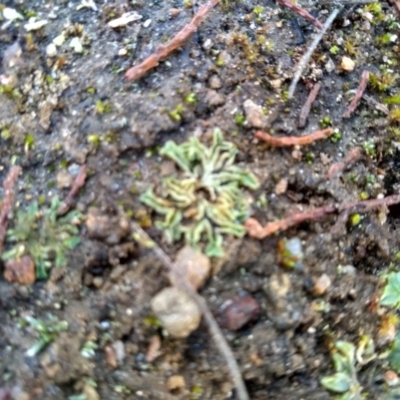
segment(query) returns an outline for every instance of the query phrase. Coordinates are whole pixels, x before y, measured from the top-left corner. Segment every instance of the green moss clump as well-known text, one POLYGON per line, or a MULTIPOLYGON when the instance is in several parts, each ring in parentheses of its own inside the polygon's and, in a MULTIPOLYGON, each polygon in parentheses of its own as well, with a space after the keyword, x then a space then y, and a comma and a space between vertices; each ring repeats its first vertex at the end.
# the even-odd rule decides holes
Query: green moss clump
POLYGON ((183 237, 187 243, 196 248, 203 238, 206 242, 205 253, 209 256, 221 257, 223 253, 223 234, 229 234, 240 238, 246 233, 243 223, 249 216, 249 206, 243 195, 241 188, 258 189, 259 183, 253 174, 234 165, 235 158, 238 151, 234 144, 223 139, 222 133, 219 129, 215 129, 212 144, 209 148, 204 145, 194 136, 180 146, 169 140, 159 153, 174 161, 182 171, 182 175, 177 177, 168 177, 163 180, 160 191, 156 195, 151 188, 141 196, 140 200, 158 213, 165 216, 164 221, 157 221, 156 226, 164 231, 166 239, 170 242, 178 241, 183 237))

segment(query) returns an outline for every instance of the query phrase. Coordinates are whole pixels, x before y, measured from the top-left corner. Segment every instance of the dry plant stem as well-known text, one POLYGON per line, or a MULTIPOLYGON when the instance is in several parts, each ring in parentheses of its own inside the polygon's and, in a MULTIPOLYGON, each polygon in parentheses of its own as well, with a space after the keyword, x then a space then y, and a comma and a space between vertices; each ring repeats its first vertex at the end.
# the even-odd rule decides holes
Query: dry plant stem
POLYGON ((205 17, 219 2, 219 0, 211 0, 201 7, 189 23, 185 26, 168 42, 164 45, 160 45, 155 52, 148 57, 140 64, 132 67, 126 71, 125 78, 130 81, 136 80, 143 76, 149 70, 156 67, 162 59, 166 58, 173 51, 182 46, 185 42, 197 29, 205 17))
POLYGON ((315 84, 310 92, 308 97, 306 101, 301 110, 299 118, 299 122, 298 126, 301 128, 305 127, 309 113, 311 109, 312 105, 316 98, 318 94, 321 87, 321 83, 319 82, 315 84))
POLYGON ((367 102, 368 105, 379 111, 380 111, 386 115, 390 114, 389 113, 389 111, 388 107, 374 99, 373 97, 369 96, 364 93, 363 95, 363 99, 367 102))
POLYGON ((14 188, 17 178, 21 171, 21 167, 17 166, 13 166, 10 170, 3 184, 4 194, 0 215, 0 255, 2 252, 5 238, 7 230, 8 222, 8 215, 13 207, 14 197, 14 188))
POLYGON ((188 281, 182 274, 179 269, 168 256, 149 236, 141 227, 134 222, 131 222, 132 231, 140 238, 139 241, 146 243, 149 248, 150 246, 160 260, 173 276, 177 287, 187 292, 196 303, 201 311, 207 323, 211 335, 222 356, 224 357, 233 382, 237 391, 237 398, 240 400, 250 400, 238 365, 231 350, 204 299, 196 292, 188 281))
POLYGON ((356 162, 361 158, 361 153, 362 155, 361 149, 358 147, 354 147, 356 148, 351 149, 346 156, 343 162, 339 162, 332 165, 330 167, 326 176, 329 180, 336 176, 340 173, 346 168, 350 166, 356 162))
POLYGON ((296 213, 281 220, 269 223, 262 227, 257 220, 253 218, 248 219, 245 224, 246 230, 250 237, 262 239, 279 231, 285 230, 291 227, 307 220, 314 220, 336 212, 344 212, 348 213, 352 211, 365 212, 371 209, 383 206, 388 206, 400 203, 400 194, 388 196, 382 199, 375 199, 360 201, 342 205, 328 205, 304 212, 296 213))
POLYGON ((82 165, 70 191, 65 199, 57 211, 57 215, 63 215, 67 213, 71 207, 73 203, 75 197, 81 188, 84 184, 87 176, 87 165, 82 165))
POLYGON ((276 0, 277 2, 286 7, 290 9, 294 12, 300 16, 304 18, 311 23, 316 27, 319 29, 323 29, 323 26, 321 22, 310 14, 308 11, 303 8, 292 2, 292 0, 276 0))
POLYGON ((329 28, 341 10, 342 10, 343 6, 342 6, 333 10, 329 17, 324 24, 322 29, 315 37, 313 41, 307 51, 303 56, 297 66, 295 74, 288 91, 288 97, 289 99, 293 98, 294 93, 298 82, 312 55, 322 38, 329 28))
POLYGON ((265 132, 259 131, 255 132, 255 137, 275 147, 283 147, 299 145, 307 145, 312 143, 318 140, 324 139, 330 136, 333 132, 332 128, 328 128, 304 136, 298 137, 294 136, 282 137, 278 138, 271 135, 265 132))
POLYGON ((390 5, 394 7, 398 17, 400 20, 400 3, 396 0, 387 0, 387 1, 390 5))
POLYGON ((351 102, 346 111, 343 115, 343 118, 349 118, 353 112, 354 112, 360 101, 363 95, 368 83, 369 77, 369 72, 368 70, 364 70, 361 76, 360 82, 354 97, 351 102))

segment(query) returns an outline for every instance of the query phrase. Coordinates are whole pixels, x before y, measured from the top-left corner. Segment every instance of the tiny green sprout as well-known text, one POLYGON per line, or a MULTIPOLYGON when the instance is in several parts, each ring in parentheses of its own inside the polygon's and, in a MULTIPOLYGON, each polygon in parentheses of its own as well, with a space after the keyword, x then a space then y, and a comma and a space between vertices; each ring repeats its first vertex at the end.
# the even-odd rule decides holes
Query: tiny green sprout
POLYGON ((380 299, 380 303, 382 306, 394 308, 400 308, 400 272, 391 272, 386 275, 386 283, 383 289, 383 292, 380 299))
POLYGON ((305 162, 310 165, 314 162, 315 158, 315 157, 314 153, 310 152, 307 152, 304 157, 305 162))
POLYGON ((234 144, 223 139, 222 132, 215 128, 212 145, 208 147, 202 144, 197 137, 191 137, 188 141, 178 145, 172 141, 168 141, 160 151, 160 155, 167 157, 176 163, 182 173, 177 176, 169 176, 163 179, 161 187, 157 194, 151 188, 140 197, 141 201, 158 213, 164 215, 164 221, 156 221, 156 227, 162 230, 167 241, 171 243, 183 239, 192 247, 198 248, 200 242, 205 241, 205 252, 208 256, 221 257, 223 253, 223 243, 224 235, 241 237, 246 233, 243 223, 249 216, 249 205, 243 193, 242 188, 257 189, 259 184, 255 176, 251 173, 235 165, 235 160, 238 150, 234 144))
POLYGON ((385 45, 390 44, 390 43, 392 40, 392 34, 388 33, 385 33, 385 34, 376 38, 376 41, 378 45, 385 45))
POLYGON ((89 134, 87 138, 88 143, 92 145, 96 148, 99 147, 100 143, 101 143, 101 139, 99 134, 89 134))
POLYGON ((364 191, 360 193, 360 199, 363 200, 367 200, 369 197, 368 193, 364 191))
POLYGON ((260 6, 256 6, 253 10, 253 13, 258 16, 264 11, 264 7, 260 6))
POLYGON ((36 330, 38 334, 38 340, 32 347, 27 350, 26 355, 29 357, 33 357, 39 353, 52 342, 56 339, 60 332, 66 331, 68 329, 68 325, 67 321, 59 321, 55 316, 49 316, 47 321, 41 320, 28 316, 21 322, 23 328, 25 322, 26 323, 36 330))
POLYGON ((320 124, 321 128, 325 129, 332 125, 332 122, 330 117, 326 116, 325 116, 320 120, 320 124))
POLYGON ((27 154, 30 150, 34 149, 35 145, 35 137, 34 135, 30 133, 31 134, 26 135, 24 139, 24 149, 27 154))
POLYGON ((400 103, 400 93, 398 93, 394 95, 386 98, 384 101, 384 104, 390 105, 392 104, 399 105, 400 103))
POLYGON ((333 134, 330 137, 330 139, 332 143, 336 143, 340 141, 342 139, 342 135, 338 130, 334 130, 333 134))
POLYGON ((362 218, 360 214, 352 214, 350 217, 350 222, 351 226, 356 226, 360 224, 362 218))
POLYGON ((236 113, 235 116, 235 123, 239 126, 243 126, 245 122, 245 118, 243 114, 241 113, 236 113))
POLYGON ((96 93, 96 89, 93 87, 88 87, 86 90, 87 93, 91 95, 94 95, 96 93))
POLYGON ((179 122, 182 120, 182 116, 184 109, 183 105, 182 104, 178 104, 174 109, 169 112, 169 115, 172 120, 179 122))
POLYGON ((58 217, 57 212, 62 203, 57 197, 53 197, 50 207, 44 209, 40 209, 37 200, 30 204, 26 210, 20 209, 17 210, 16 217, 7 233, 7 244, 10 245, 10 249, 4 252, 1 257, 5 261, 21 257, 27 254, 31 256, 35 264, 36 270, 36 279, 45 279, 48 275, 48 271, 52 266, 61 267, 66 265, 66 251, 74 249, 80 242, 78 224, 82 215, 76 211, 71 211, 63 217, 58 217))
POLYGON ((183 4, 185 8, 189 8, 192 7, 192 3, 191 0, 184 0, 183 3, 183 4))
POLYGON ((0 134, 2 139, 6 140, 10 138, 11 135, 9 129, 2 129, 0 134))
POLYGON ((363 148, 370 157, 371 155, 371 157, 376 155, 376 152, 374 139, 370 139, 368 140, 363 142, 362 145, 363 148))
POLYGON ((362 388, 357 377, 357 369, 368 363, 376 357, 373 340, 369 336, 365 335, 361 337, 357 348, 352 343, 344 341, 337 341, 332 352, 332 359, 335 372, 333 375, 325 377, 321 379, 321 384, 329 391, 340 395, 336 400, 362 400, 365 398, 362 392, 362 388))
POLYGON ((97 114, 103 114, 110 113, 112 109, 111 110, 111 106, 110 102, 106 101, 97 100, 95 106, 95 110, 97 114))
POLYGON ((185 98, 185 102, 189 104, 195 104, 197 101, 195 93, 191 92, 193 93, 189 93, 185 98))
POLYGON ((335 55, 339 53, 340 49, 338 46, 335 45, 331 47, 329 51, 331 54, 335 55))
POLYGON ((95 356, 95 352, 98 348, 98 346, 95 342, 91 341, 86 341, 80 351, 80 354, 85 358, 91 358, 95 356))
POLYGON ((222 67, 223 66, 225 62, 225 58, 221 55, 219 55, 219 57, 217 59, 216 64, 218 67, 222 67))

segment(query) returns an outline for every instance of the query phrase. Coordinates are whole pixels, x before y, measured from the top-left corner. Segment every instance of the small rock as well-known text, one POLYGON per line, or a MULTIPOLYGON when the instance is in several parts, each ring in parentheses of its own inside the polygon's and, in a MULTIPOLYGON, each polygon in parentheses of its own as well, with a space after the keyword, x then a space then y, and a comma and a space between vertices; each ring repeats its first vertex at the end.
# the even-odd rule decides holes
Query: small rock
POLYGON ((172 391, 182 389, 185 387, 185 380, 183 376, 181 375, 173 375, 167 379, 167 387, 169 391, 172 391))
POLYGON ((332 283, 331 279, 330 278, 327 274, 322 274, 321 276, 316 279, 315 279, 312 291, 315 296, 321 296, 325 294, 330 287, 332 283))
POLYGON ((67 170, 63 169, 59 172, 58 173, 56 179, 57 183, 57 187, 60 189, 68 188, 71 187, 74 180, 73 176, 67 171, 67 170))
POLYGON ((276 90, 280 89, 282 86, 282 79, 275 79, 270 81, 271 86, 276 90))
POLYGON ((284 194, 286 192, 288 185, 288 181, 286 178, 282 178, 277 184, 275 188, 275 194, 278 195, 284 194))
POLYGON ((127 25, 128 24, 135 21, 142 19, 142 16, 135 11, 131 11, 131 12, 124 13, 121 17, 112 20, 108 22, 108 26, 112 28, 116 28, 127 25))
POLYGON ((56 56, 57 54, 57 48, 55 44, 54 43, 50 43, 46 48, 46 53, 48 57, 52 58, 56 56))
POLYGON ((150 340, 146 355, 146 361, 148 362, 152 362, 158 357, 160 348, 161 348, 161 339, 159 335, 154 335, 150 340))
POLYGON ((346 56, 343 56, 341 62, 341 68, 345 71, 349 72, 353 71, 355 67, 355 63, 353 60, 346 56))
MULTIPOLYGON (((191 283, 192 287, 196 290, 203 286, 206 280, 209 276, 211 269, 210 259, 205 255, 189 246, 184 246, 178 253, 175 261, 176 265, 179 269, 184 277, 191 283)), ((171 284, 177 286, 177 284, 174 279, 173 275, 170 275, 171 284)))
POLYGON ((88 231, 89 237, 93 239, 104 239, 110 234, 111 226, 111 221, 109 217, 105 215, 99 215, 98 209, 90 209, 86 221, 86 227, 88 231))
POLYGON ((169 15, 173 18, 174 18, 180 14, 182 10, 177 8, 171 8, 169 11, 169 15))
POLYGON ((267 124, 267 117, 264 113, 261 107, 256 104, 252 101, 252 100, 248 99, 243 103, 244 113, 245 111, 246 120, 248 123, 250 127, 257 128, 264 128, 267 124))
POLYGON ((206 94, 205 99, 206 104, 209 106, 216 106, 223 105, 225 102, 225 96, 219 93, 214 90, 209 89, 206 94))
POLYGON ((35 265, 31 257, 26 255, 20 258, 10 260, 5 263, 5 270, 4 275, 5 279, 9 282, 16 282, 23 285, 30 285, 34 283, 36 279, 35 270, 35 265))
POLYGON ((122 341, 118 340, 119 341, 115 341, 112 345, 113 349, 114 349, 117 361, 120 364, 122 364, 124 360, 126 355, 125 352, 124 344, 122 341))
POLYGON ((325 65, 325 68, 328 73, 330 73, 335 70, 335 65, 332 59, 328 57, 328 60, 325 65))
POLYGON ((301 240, 296 237, 288 240, 286 239, 281 239, 278 243, 278 257, 280 262, 283 266, 300 270, 303 268, 303 263, 304 253, 303 253, 301 240))
POLYGON ((73 48, 74 52, 78 54, 84 53, 83 52, 83 46, 81 41, 80 38, 76 37, 75 37, 71 39, 69 47, 73 48))
POLYGON ((394 371, 390 370, 389 370, 384 373, 384 379, 386 383, 389 387, 397 386, 400 384, 400 380, 398 376, 394 371))
POLYGON ((54 38, 53 41, 54 44, 59 47, 60 46, 65 42, 65 38, 66 39, 64 34, 60 34, 60 35, 54 38))
POLYGON ((106 363, 111 367, 113 368, 117 368, 118 364, 116 353, 115 349, 113 348, 114 347, 109 345, 104 348, 105 356, 106 363))
POLYGON ((235 331, 240 329, 245 326, 245 325, 258 319, 260 312, 260 306, 256 300, 248 295, 243 297, 236 297, 225 302, 222 307, 222 318, 221 325, 225 327, 230 330, 235 331))
POLYGON ((209 84, 212 89, 220 89, 222 87, 222 83, 220 79, 217 75, 213 75, 210 79, 209 84))
POLYGON ((121 56, 122 57, 127 55, 128 54, 128 50, 125 48, 123 48, 118 51, 118 56, 121 56))
POLYGON ((175 287, 170 287, 164 289, 151 299, 151 307, 154 313, 168 333, 173 337, 178 338, 185 338, 190 335, 190 333, 197 329, 201 320, 201 313, 197 305, 191 297, 185 292, 175 287))
POLYGON ((83 393, 85 397, 86 400, 100 400, 100 397, 96 390, 91 384, 87 383, 86 383, 83 389, 83 393))

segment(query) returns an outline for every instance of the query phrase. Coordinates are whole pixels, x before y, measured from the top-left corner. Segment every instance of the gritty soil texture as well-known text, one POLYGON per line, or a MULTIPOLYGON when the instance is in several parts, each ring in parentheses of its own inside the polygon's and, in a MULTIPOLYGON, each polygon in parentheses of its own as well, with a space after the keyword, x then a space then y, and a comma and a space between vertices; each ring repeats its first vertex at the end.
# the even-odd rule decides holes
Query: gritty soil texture
MULTIPOLYGON (((260 189, 245 195, 253 197, 252 216, 265 223, 308 208, 398 193, 400 158, 396 136, 396 120, 375 109, 374 102, 362 100, 354 115, 345 121, 342 117, 357 87, 364 68, 391 81, 383 91, 368 85, 367 94, 378 103, 397 92, 399 56, 397 36, 383 44, 376 41, 385 34, 400 35, 394 11, 384 2, 383 20, 359 6, 346 6, 318 47, 298 86, 293 101, 280 106, 294 72, 294 68, 315 33, 315 27, 269 0, 233 2, 217 6, 183 47, 137 82, 127 83, 122 76, 131 65, 141 61, 186 24, 202 3, 196 0, 188 8, 183 0, 95 0, 97 11, 87 6, 78 10, 79 0, 3 0, 0 7, 10 7, 25 16, 0 30, 1 79, 0 108, 1 147, 0 160, 2 181, 13 162, 23 167, 16 185, 16 205, 9 222, 12 229, 16 211, 39 199, 48 208, 53 197, 65 198, 81 165, 88 164, 88 178, 73 207, 84 215, 79 227, 80 245, 67 253, 67 265, 50 269, 49 277, 26 287, 0 278, 0 398, 29 399, 131 399, 219 399, 236 398, 224 361, 209 336, 205 322, 186 339, 170 339, 153 320, 149 302, 157 292, 169 285, 166 270, 151 251, 134 242, 126 220, 120 216, 121 206, 174 259, 183 243, 168 245, 152 223, 157 216, 139 202, 139 195, 175 170, 157 152, 168 139, 181 143, 194 135, 209 144, 213 129, 219 126, 226 140, 234 142, 240 150, 236 161, 259 177, 260 189), (323 140, 302 148, 275 149, 252 138, 256 127, 276 134, 298 136, 318 130, 325 116, 342 138, 323 140), (51 315, 68 323, 68 329, 57 334, 54 340, 33 358, 25 354, 38 340, 38 332, 20 322, 28 315, 47 322, 51 315), (330 165, 343 160, 351 149, 360 145, 363 157, 338 176, 326 179, 330 165), (297 127, 300 110, 315 81, 323 83, 304 130, 297 127), (135 11, 143 18, 113 30, 106 23, 128 11, 135 11), (23 28, 32 14, 48 24, 29 33, 23 28), (260 119, 243 107, 247 99, 262 107, 267 117, 260 119), (145 357, 157 334, 161 339, 159 355, 150 361, 145 357), (52 53, 47 46, 64 31, 66 41, 52 53), (343 71, 340 66, 343 55, 355 61, 354 71, 343 71), (90 356, 81 351, 88 342, 98 345, 90 356), (77 37, 84 50, 78 54, 69 44, 77 37), (169 378, 178 376, 176 390, 169 378), (186 101, 193 92, 196 102, 186 101)), ((200 291, 218 320, 240 366, 251 399, 327 399, 332 397, 320 384, 321 378, 334 373, 329 349, 337 338, 357 344, 361 335, 371 335, 379 352, 389 344, 378 337, 381 319, 373 305, 383 289, 380 273, 394 266, 399 248, 399 206, 367 212, 355 226, 334 216, 301 224, 264 240, 227 238, 225 259, 213 261, 215 273, 200 291), (279 263, 278 240, 300 238, 304 255, 302 269, 284 268, 279 263), (223 314, 227 300, 249 298, 251 322, 236 331, 223 314), (331 285, 320 292, 314 286, 322 275, 331 285), (253 310, 254 299, 260 310, 253 310)), ((386 389, 382 377, 389 366, 384 359, 372 361, 359 372, 359 379, 370 399, 382 399, 386 389)), ((299 2, 323 22, 329 14, 330 6, 299 2)))

